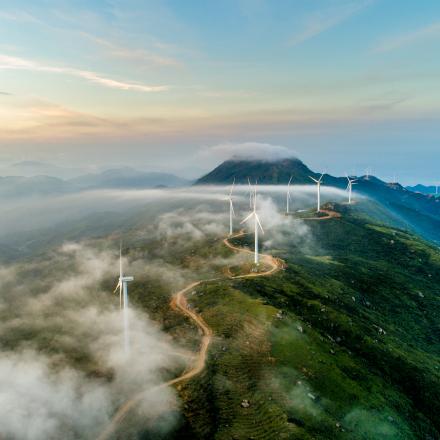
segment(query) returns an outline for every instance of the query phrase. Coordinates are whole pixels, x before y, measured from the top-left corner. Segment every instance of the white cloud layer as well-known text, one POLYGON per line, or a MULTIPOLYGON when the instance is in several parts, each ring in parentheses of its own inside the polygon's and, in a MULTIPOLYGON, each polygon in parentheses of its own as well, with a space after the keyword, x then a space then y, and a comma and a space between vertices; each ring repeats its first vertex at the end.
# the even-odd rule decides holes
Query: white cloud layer
POLYGON ((216 162, 236 158, 254 160, 276 161, 281 159, 295 157, 295 152, 284 146, 274 145, 266 143, 250 142, 246 142, 244 143, 224 143, 202 149, 198 154, 203 158, 209 158, 216 162))
POLYGON ((129 309, 131 353, 127 358, 123 346, 123 329, 120 310, 117 306, 117 297, 112 297, 98 287, 117 272, 116 255, 78 244, 67 244, 44 260, 0 269, 0 285, 6 293, 0 297, 0 337, 7 345, 0 353, 0 432, 7 437, 26 440, 96 438, 109 422, 111 417, 122 402, 143 390, 147 391, 143 403, 143 428, 162 416, 169 417, 168 428, 173 425, 171 413, 178 407, 173 389, 163 386, 165 380, 164 371, 183 367, 182 357, 174 354, 180 351, 160 329, 144 314, 133 307, 129 309), (39 275, 29 277, 29 271, 39 275), (79 359, 76 364, 72 359, 79 359))

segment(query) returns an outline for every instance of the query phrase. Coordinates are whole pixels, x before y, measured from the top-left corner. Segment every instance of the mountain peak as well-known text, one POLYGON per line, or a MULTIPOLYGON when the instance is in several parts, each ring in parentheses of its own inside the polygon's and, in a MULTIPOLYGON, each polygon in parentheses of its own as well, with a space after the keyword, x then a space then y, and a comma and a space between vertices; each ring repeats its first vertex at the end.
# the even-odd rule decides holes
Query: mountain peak
POLYGON ((259 183, 266 184, 287 184, 291 176, 296 183, 304 183, 310 181, 309 176, 314 176, 317 174, 312 171, 300 160, 294 157, 275 160, 269 160, 258 158, 253 159, 249 158, 243 158, 239 156, 233 156, 232 158, 225 161, 209 173, 199 179, 195 184, 226 184, 231 182, 235 178, 236 183, 247 183, 249 178, 252 182, 257 179, 259 183))

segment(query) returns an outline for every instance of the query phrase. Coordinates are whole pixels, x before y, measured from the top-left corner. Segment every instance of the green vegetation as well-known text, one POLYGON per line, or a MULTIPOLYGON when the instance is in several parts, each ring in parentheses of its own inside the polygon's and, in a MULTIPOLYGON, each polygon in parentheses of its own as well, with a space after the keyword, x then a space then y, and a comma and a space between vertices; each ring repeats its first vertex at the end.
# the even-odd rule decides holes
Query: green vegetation
MULTIPOLYGON (((177 390, 181 400, 180 415, 175 414, 178 424, 173 433, 160 431, 161 419, 145 432, 142 438, 209 439, 274 439, 431 440, 439 438, 440 390, 440 251, 407 232, 365 217, 360 204, 353 207, 335 206, 342 218, 307 222, 309 234, 307 246, 300 246, 299 241, 287 236, 283 246, 273 253, 287 262, 286 269, 270 277, 231 280, 225 277, 225 265, 229 266, 231 275, 240 275, 252 269, 252 255, 246 255, 242 261, 216 237, 182 241, 180 236, 149 239, 150 234, 140 235, 140 224, 125 233, 123 254, 127 254, 136 279, 130 286, 130 300, 161 326, 183 350, 197 351, 201 337, 192 322, 169 308, 170 295, 190 282, 199 279, 222 278, 203 284, 188 294, 189 305, 202 315, 214 332, 206 368, 202 374, 179 386, 177 390), (143 270, 146 261, 150 271, 143 270)), ((60 319, 40 319, 17 323, 10 310, 19 310, 20 297, 10 297, 10 308, 2 310, 2 319, 11 321, 7 331, 2 334, 2 346, 10 351, 29 343, 42 352, 62 353, 63 361, 93 377, 112 381, 112 371, 102 369, 86 346, 69 337, 73 331, 60 319)), ((41 294, 76 270, 70 258, 51 255, 35 266, 23 264, 19 274, 24 283, 32 287, 31 295, 41 294)), ((111 294, 117 276, 85 295, 68 301, 104 303, 106 308, 118 307, 118 297, 111 294), (106 291, 113 301, 103 300, 106 291)), ((121 426, 121 432, 127 433, 142 424, 142 415, 134 411, 121 426)), ((92 244, 99 249, 117 248, 118 237, 110 244, 107 237, 92 244)), ((252 235, 231 240, 238 246, 252 246, 252 235)), ((164 378, 174 377, 182 372, 181 367, 163 373, 164 378)), ((53 307, 68 308, 72 305, 61 302, 53 307)), ((78 339, 91 338, 93 334, 79 334, 78 339)))
POLYGON ((351 216, 349 207, 338 207, 343 213, 343 218, 309 223, 315 246, 307 254, 290 242, 276 254, 287 261, 286 270, 273 276, 213 283, 200 287, 190 300, 213 329, 216 337, 211 349, 208 367, 203 375, 188 382, 180 391, 184 404, 185 423, 176 434, 178 438, 258 439, 275 438, 310 439, 348 438, 353 439, 439 439, 440 352, 439 335, 440 254, 437 249, 406 232, 372 223, 358 214, 351 216))

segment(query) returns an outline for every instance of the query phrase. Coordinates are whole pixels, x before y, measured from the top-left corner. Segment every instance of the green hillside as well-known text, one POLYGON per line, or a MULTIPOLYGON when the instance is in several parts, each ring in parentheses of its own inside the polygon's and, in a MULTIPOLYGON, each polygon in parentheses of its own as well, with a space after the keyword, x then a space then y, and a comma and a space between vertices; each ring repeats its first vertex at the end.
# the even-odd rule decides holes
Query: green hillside
MULTIPOLYGON (((187 296, 190 308, 200 314, 214 332, 203 373, 175 386, 180 400, 172 410, 173 424, 166 423, 160 418, 154 423, 146 423, 140 412, 132 411, 118 427, 115 438, 174 439, 298 439, 439 440, 440 350, 440 252, 437 248, 407 232, 379 222, 373 218, 386 218, 386 212, 363 202, 351 207, 346 205, 326 206, 339 212, 342 217, 316 221, 296 220, 266 231, 261 243, 272 243, 266 252, 285 260, 286 268, 271 276, 237 280, 225 278, 225 265, 233 264, 232 273, 242 273, 252 255, 241 254, 232 260, 233 251, 226 247, 217 230, 189 240, 181 228, 166 238, 154 232, 156 225, 150 221, 152 213, 136 214, 137 223, 131 222, 125 231, 123 252, 136 279, 130 286, 130 301, 135 307, 143 310, 179 348, 197 353, 200 343, 200 334, 194 322, 169 307, 171 295, 195 280, 216 278, 192 290, 187 296)), ((19 295, 14 292, 11 279, 4 287, 11 299, 2 310, 2 348, 11 352, 28 346, 53 357, 55 370, 60 360, 95 381, 113 382, 112 369, 104 368, 88 344, 77 344, 78 340, 94 340, 95 327, 74 328, 69 320, 59 319, 92 304, 102 311, 118 310, 119 302, 113 292, 116 274, 66 303, 56 301, 45 308, 43 321, 38 315, 29 317, 20 305, 29 285, 29 296, 44 295, 55 284, 75 273, 78 262, 47 251, 41 257, 24 261, 18 266, 19 295)), ((91 247, 114 252, 119 242, 119 234, 107 235, 88 242, 91 247)), ((186 366, 180 363, 161 372, 164 381, 180 375, 186 366)), ((238 247, 251 246, 253 237, 249 235, 232 240, 238 247)), ((211 218, 194 220, 194 227, 200 227, 211 218)), ((128 393, 117 397, 120 404, 132 396, 128 393)))
POLYGON ((440 283, 440 254, 438 250, 408 233, 369 223, 366 219, 351 214, 347 208, 339 207, 343 215, 341 219, 309 222, 312 243, 306 250, 289 240, 273 253, 287 261, 287 270, 270 277, 205 284, 190 298, 192 306, 199 310, 216 335, 205 373, 180 388, 184 417, 181 427, 175 434, 176 438, 259 439, 273 438, 318 439, 348 438, 355 439, 439 439, 440 349, 439 305, 440 283))

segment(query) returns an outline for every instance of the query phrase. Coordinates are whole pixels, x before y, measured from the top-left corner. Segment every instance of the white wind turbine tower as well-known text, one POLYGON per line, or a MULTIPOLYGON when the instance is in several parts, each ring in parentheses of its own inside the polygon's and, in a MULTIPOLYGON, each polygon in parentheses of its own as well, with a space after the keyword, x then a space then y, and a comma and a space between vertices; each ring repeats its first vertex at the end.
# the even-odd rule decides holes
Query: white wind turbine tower
POLYGON ((351 179, 347 174, 346 178, 347 177, 348 182, 346 190, 348 190, 348 194, 349 199, 348 200, 348 204, 351 204, 352 200, 352 192, 353 188, 352 187, 357 181, 357 179, 351 179))
POLYGON ((286 214, 289 214, 290 202, 291 201, 290 186, 293 176, 291 176, 288 183, 287 187, 286 202, 286 214))
POLYGON ((230 201, 229 202, 229 235, 231 236, 233 233, 233 216, 235 216, 234 208, 233 207, 232 194, 235 182, 235 178, 234 178, 230 191, 228 198, 226 200, 230 201))
POLYGON ((264 231, 263 229, 258 215, 256 209, 258 208, 256 207, 257 197, 256 186, 255 186, 253 198, 253 208, 252 212, 240 223, 243 223, 247 221, 253 217, 254 221, 254 262, 257 266, 259 263, 258 243, 258 239, 259 227, 264 235, 264 231))
POLYGON ((322 181, 324 174, 321 174, 320 178, 318 180, 313 177, 309 176, 317 185, 317 211, 319 214, 320 210, 320 206, 321 204, 320 197, 320 189, 322 181))
POLYGON ((129 332, 128 306, 128 289, 127 284, 135 279, 131 276, 123 276, 122 261, 122 245, 120 245, 120 274, 119 278, 118 283, 114 291, 115 293, 119 288, 120 302, 120 307, 123 312, 124 338, 124 348, 127 355, 130 349, 129 332))

